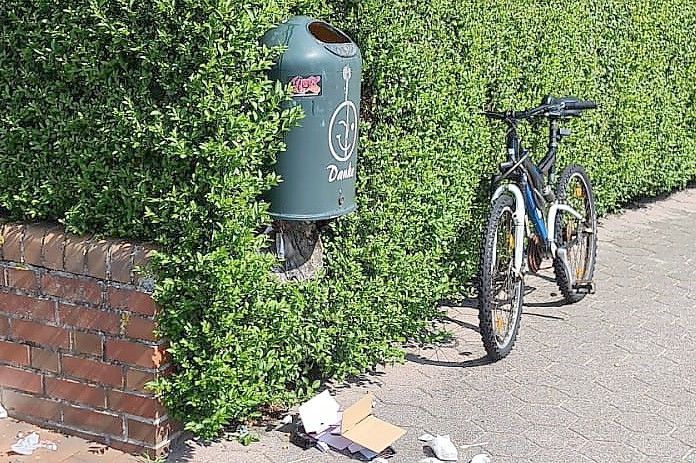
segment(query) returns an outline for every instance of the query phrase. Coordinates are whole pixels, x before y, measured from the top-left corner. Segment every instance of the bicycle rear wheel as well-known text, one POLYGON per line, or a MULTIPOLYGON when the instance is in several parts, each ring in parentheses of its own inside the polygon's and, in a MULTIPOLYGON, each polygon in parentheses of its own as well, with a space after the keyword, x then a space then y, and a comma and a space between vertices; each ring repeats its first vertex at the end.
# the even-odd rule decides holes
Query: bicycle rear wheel
POLYGON ((513 215, 515 209, 513 200, 510 196, 502 195, 493 202, 485 231, 481 256, 479 287, 479 324, 480 332, 485 349, 490 359, 496 361, 507 356, 513 348, 519 328, 522 309, 523 291, 523 282, 521 276, 515 271, 514 264, 515 246, 523 246, 523 243, 516 243, 513 215))
MULTIPOLYGON (((584 216, 584 220, 578 219, 569 213, 560 210, 555 221, 555 241, 558 246, 566 249, 569 268, 572 278, 578 283, 591 283, 593 278, 596 258, 597 242, 597 219, 592 188, 588 177, 583 168, 577 165, 570 165, 563 170, 557 185, 556 195, 559 202, 567 204, 584 216)), ((554 260, 554 270, 558 286, 567 303, 577 302, 584 298, 587 292, 578 292, 567 276, 565 266, 562 260, 557 256, 554 260)))

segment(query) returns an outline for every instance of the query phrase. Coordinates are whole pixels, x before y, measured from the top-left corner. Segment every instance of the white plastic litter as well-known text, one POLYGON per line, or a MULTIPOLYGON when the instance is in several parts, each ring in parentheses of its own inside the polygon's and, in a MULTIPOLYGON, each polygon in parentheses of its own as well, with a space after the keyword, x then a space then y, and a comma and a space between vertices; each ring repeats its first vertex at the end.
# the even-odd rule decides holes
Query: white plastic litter
POLYGON ((388 463, 386 459, 379 457, 375 459, 374 459, 372 463, 388 463))
POLYGON ((11 446, 11 450, 16 453, 22 455, 32 455, 37 448, 39 448, 40 438, 38 434, 33 432, 26 436, 19 439, 16 443, 11 446))
POLYGON ((1 405, 0 406, 0 419, 7 418, 8 416, 8 414, 5 408, 1 405))
MULTIPOLYGON (((456 447, 452 442, 448 434, 443 436, 438 435, 434 438, 427 441, 424 445, 431 448, 436 457, 440 460, 447 461, 457 461, 458 457, 458 452, 456 447)), ((425 435, 420 438, 426 437, 425 435)))
POLYGON ((481 447, 485 446, 489 444, 489 442, 480 442, 482 443, 478 443, 463 445, 458 446, 462 449, 467 449, 475 447, 481 447))
POLYGON ((491 459, 490 458, 487 454, 476 454, 470 461, 470 463, 491 463, 491 459))
POLYGON ((434 457, 429 457, 422 459, 418 462, 421 463, 440 463, 442 462, 438 459, 434 457))
POLYGON ((285 425, 291 424, 293 419, 292 415, 286 415, 286 416, 282 418, 281 423, 285 425))
POLYGON ((433 436, 430 434, 427 433, 422 435, 419 438, 420 441, 422 441, 426 442, 435 439, 435 436, 433 436))

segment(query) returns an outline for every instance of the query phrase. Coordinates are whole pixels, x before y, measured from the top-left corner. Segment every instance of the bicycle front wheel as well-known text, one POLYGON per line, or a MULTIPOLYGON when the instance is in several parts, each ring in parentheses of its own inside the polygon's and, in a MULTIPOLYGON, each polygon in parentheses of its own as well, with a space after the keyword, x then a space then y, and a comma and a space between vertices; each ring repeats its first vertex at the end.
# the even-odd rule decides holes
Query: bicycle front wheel
POLYGON ((514 264, 515 247, 525 244, 516 242, 513 215, 515 209, 513 199, 507 195, 502 195, 493 202, 487 224, 482 245, 479 285, 479 324, 480 332, 485 349, 490 359, 496 361, 507 356, 513 348, 519 328, 522 310, 523 292, 523 282, 520 274, 515 271, 514 264))

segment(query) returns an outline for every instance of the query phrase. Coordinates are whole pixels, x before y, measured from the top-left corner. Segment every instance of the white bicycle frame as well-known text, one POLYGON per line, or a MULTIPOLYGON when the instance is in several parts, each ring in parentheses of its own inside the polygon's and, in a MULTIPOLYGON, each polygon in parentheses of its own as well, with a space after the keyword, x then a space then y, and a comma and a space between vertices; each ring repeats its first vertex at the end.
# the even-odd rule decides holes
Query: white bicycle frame
MULTIPOLYGON (((511 183, 498 186, 493 194, 491 202, 495 201, 502 195, 509 192, 514 198, 515 206, 515 210, 513 214, 513 221, 515 228, 515 243, 524 243, 525 229, 525 222, 526 212, 524 198, 522 191, 516 184, 511 183)), ((567 270, 569 269, 565 249, 559 248, 555 241, 555 226, 556 216, 559 210, 567 212, 571 214, 580 220, 584 220, 584 216, 568 205, 559 203, 555 200, 549 208, 546 224, 552 255, 554 258, 558 255, 564 262, 567 270)), ((514 264, 515 272, 522 277, 523 255, 523 245, 515 246, 514 264)), ((567 271, 570 284, 574 286, 575 280, 571 272, 567 271)))

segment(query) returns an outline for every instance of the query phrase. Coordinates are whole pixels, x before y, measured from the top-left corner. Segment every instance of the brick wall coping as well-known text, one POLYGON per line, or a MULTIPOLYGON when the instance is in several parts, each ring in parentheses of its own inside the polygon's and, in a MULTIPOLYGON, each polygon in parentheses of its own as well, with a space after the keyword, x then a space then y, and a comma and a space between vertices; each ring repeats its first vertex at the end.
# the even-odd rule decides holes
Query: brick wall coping
POLYGON ((79 236, 66 232, 62 226, 56 224, 42 223, 23 224, 23 223, 0 222, 0 259, 42 267, 52 270, 60 271, 128 284, 142 286, 152 291, 152 279, 145 275, 138 274, 137 269, 144 267, 156 249, 154 245, 143 243, 137 244, 122 240, 79 236))

